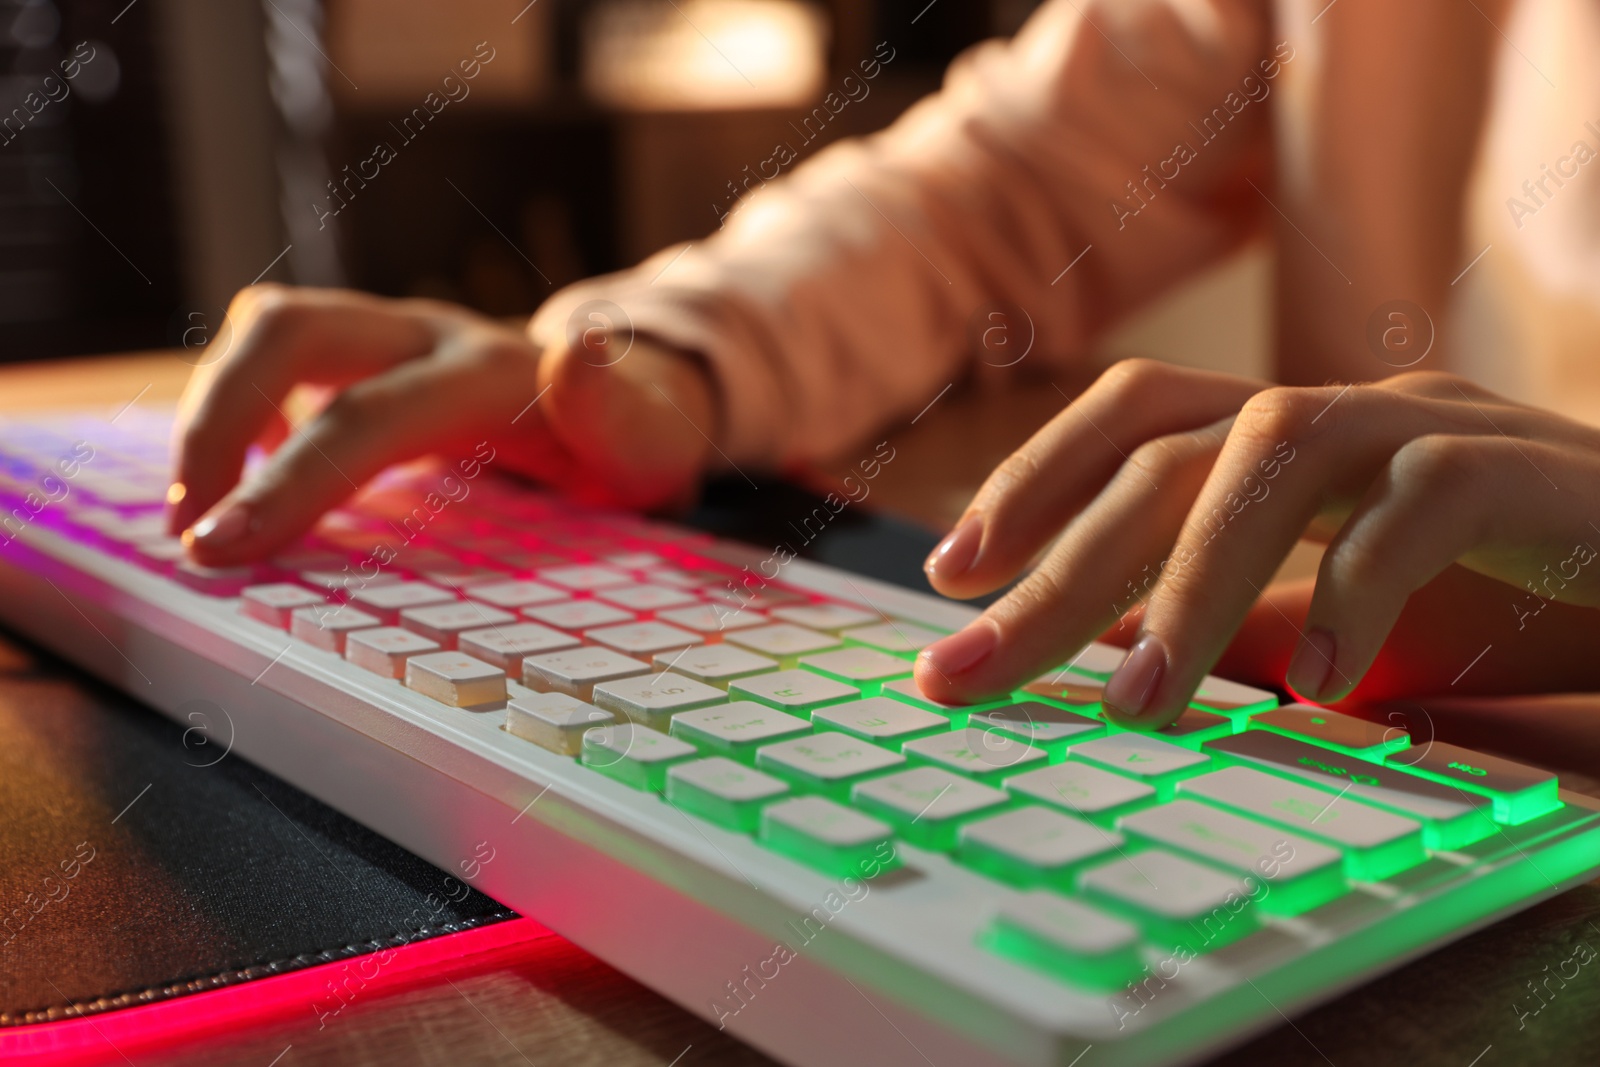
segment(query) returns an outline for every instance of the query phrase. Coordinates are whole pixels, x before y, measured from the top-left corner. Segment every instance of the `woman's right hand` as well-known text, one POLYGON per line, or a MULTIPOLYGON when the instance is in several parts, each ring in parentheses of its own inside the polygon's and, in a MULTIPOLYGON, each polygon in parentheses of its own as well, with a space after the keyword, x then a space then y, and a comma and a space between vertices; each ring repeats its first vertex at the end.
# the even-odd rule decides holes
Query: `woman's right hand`
POLYGON ((426 300, 391 300, 348 291, 261 285, 242 290, 229 306, 229 330, 212 343, 227 349, 200 367, 184 392, 174 430, 174 486, 169 492, 169 529, 186 534, 196 561, 216 567, 260 558, 291 542, 385 466, 425 454, 465 455, 485 440, 496 449, 496 463, 590 502, 638 508, 662 507, 686 499, 706 468, 717 432, 714 388, 699 360, 638 336, 621 358, 606 350, 618 340, 589 332, 541 351, 520 332, 457 306, 426 300), (334 395, 320 412, 298 427, 284 413, 287 396, 298 385, 322 386, 334 395), (240 484, 246 453, 257 442, 272 450, 269 462, 240 484))

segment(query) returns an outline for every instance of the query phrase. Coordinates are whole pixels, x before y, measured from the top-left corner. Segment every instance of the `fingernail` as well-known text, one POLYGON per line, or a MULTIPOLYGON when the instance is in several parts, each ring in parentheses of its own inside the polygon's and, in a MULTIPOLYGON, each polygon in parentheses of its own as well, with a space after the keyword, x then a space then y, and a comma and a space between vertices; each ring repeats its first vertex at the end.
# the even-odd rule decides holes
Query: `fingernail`
POLYGON ((1161 640, 1154 635, 1146 635, 1133 646, 1123 663, 1113 675, 1105 687, 1102 698, 1107 710, 1135 720, 1145 711, 1167 667, 1167 652, 1161 640))
POLYGON ((190 543, 198 543, 208 548, 220 548, 235 543, 255 527, 250 507, 241 501, 229 505, 219 513, 210 514, 197 521, 189 532, 191 536, 184 538, 190 543))
POLYGON ((993 652, 998 642, 998 635, 993 625, 980 619, 959 632, 940 640, 924 650, 921 654, 940 674, 953 675, 968 671, 985 659, 993 652))
POLYGON ((982 520, 977 516, 972 516, 961 523, 944 538, 930 554, 925 562, 925 571, 931 576, 943 579, 958 578, 970 569, 977 556, 983 533, 982 520))
POLYGON ((1286 674, 1286 683, 1295 693, 1312 700, 1320 699, 1333 672, 1336 649, 1336 640, 1333 634, 1324 628, 1317 627, 1304 634, 1292 658, 1286 674))

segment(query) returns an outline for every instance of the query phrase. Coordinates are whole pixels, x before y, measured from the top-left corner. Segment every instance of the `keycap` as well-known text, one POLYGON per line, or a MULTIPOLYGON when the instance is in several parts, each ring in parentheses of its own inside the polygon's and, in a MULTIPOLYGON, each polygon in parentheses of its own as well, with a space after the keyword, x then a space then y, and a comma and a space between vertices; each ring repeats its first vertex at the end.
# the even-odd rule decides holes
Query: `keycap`
POLYGON ((513 580, 472 584, 463 591, 472 599, 486 603, 502 609, 513 610, 536 605, 567 600, 569 595, 564 591, 532 580, 513 580))
POLYGON ((1101 990, 1114 990, 1142 975, 1144 966, 1139 953, 1138 928, 1088 905, 1044 890, 1038 890, 1004 899, 980 943, 993 952, 1049 974, 1070 984, 1101 990))
POLYGON ((257 571, 251 566, 225 567, 208 567, 185 558, 174 561, 172 569, 172 577, 187 587, 212 596, 235 596, 257 580, 257 571))
POLYGON ((1253 715, 1249 721, 1251 729, 1265 729, 1310 741, 1353 755, 1380 760, 1390 752, 1410 746, 1409 735, 1403 730, 1305 704, 1291 704, 1253 715))
POLYGON ((1258 878, 1232 875, 1159 848, 1126 855, 1082 872, 1078 886, 1092 901, 1138 923, 1152 940, 1162 946, 1185 946, 1197 953, 1212 950, 1254 931, 1259 924, 1254 901, 1267 891, 1265 882, 1258 878))
POLYGON ((157 564, 174 563, 187 557, 188 549, 181 539, 164 535, 159 537, 145 538, 132 542, 131 547, 142 560, 157 564))
POLYGON ((869 878, 900 865, 894 845, 892 828, 888 824, 822 797, 808 796, 776 801, 762 810, 759 836, 761 841, 770 848, 832 877, 856 877, 869 878))
POLYGON ((644 621, 587 629, 582 633, 586 641, 607 646, 628 655, 647 658, 669 650, 677 650, 701 643, 701 635, 658 621, 644 621))
POLYGON ((1156 791, 1151 785, 1107 771, 1087 763, 1069 760, 1062 763, 1029 771, 1006 779, 1004 783, 1006 790, 1020 797, 1040 802, 1093 821, 1108 823, 1129 809, 1156 800, 1156 791))
POLYGON ((1075 871, 1086 862, 1122 847, 1124 839, 1121 834, 1043 806, 1029 805, 972 821, 961 828, 957 853, 959 860, 996 878, 1021 887, 1049 885, 1070 893, 1075 871))
POLYGON ((1000 707, 1010 703, 1008 699, 968 705, 948 704, 924 695, 913 677, 884 682, 880 690, 883 696, 906 702, 918 707, 945 715, 954 727, 966 726, 971 714, 1000 707))
POLYGON ((404 681, 408 688, 453 707, 472 707, 505 701, 507 697, 506 674, 500 668, 457 651, 446 651, 412 655, 406 659, 404 681))
POLYGON ((1097 719, 1038 701, 1024 701, 972 714, 968 720, 969 728, 992 731, 1022 740, 1046 753, 1052 761, 1058 761, 1064 757, 1068 745, 1102 735, 1106 729, 1105 723, 1097 719))
POLYGON ((1343 857, 1339 851, 1308 838, 1191 800, 1179 799, 1168 804, 1147 808, 1122 817, 1117 825, 1127 835, 1161 845, 1231 869, 1243 875, 1264 879, 1268 886, 1255 902, 1263 912, 1285 915, 1297 915, 1341 896, 1348 890, 1343 877, 1343 857))
POLYGON ((654 611, 699 603, 698 598, 686 591, 666 586, 643 584, 632 584, 599 590, 595 594, 596 599, 634 611, 654 611))
POLYGON ((1357 880, 1380 881, 1426 860, 1420 822, 1363 803, 1348 796, 1342 797, 1244 766, 1231 766, 1177 783, 1178 794, 1286 828, 1339 847, 1344 853, 1346 875, 1357 880))
POLYGON ((561 602, 531 606, 520 609, 525 618, 549 626, 569 631, 578 632, 591 628, 634 621, 635 616, 630 612, 591 600, 570 600, 561 602))
POLYGON ((323 649, 343 655, 346 647, 346 637, 350 632, 380 626, 380 620, 375 616, 348 605, 321 604, 291 611, 290 632, 293 637, 323 649))
POLYGON ((459 594, 465 594, 477 585, 502 583, 508 576, 504 571, 485 568, 468 568, 458 563, 445 567, 418 567, 415 572, 421 579, 448 589, 459 594))
POLYGON ((100 533, 109 540, 128 544, 147 539, 167 536, 166 521, 165 517, 158 513, 139 515, 128 515, 118 512, 116 522, 107 522, 96 527, 100 533))
POLYGON ((435 604, 456 602, 456 597, 450 592, 426 583, 411 581, 401 581, 362 588, 351 592, 350 602, 363 610, 380 618, 386 626, 396 626, 399 612, 404 609, 435 604))
POLYGON ((511 625, 517 621, 515 616, 501 609, 468 601, 452 601, 424 607, 402 609, 398 617, 399 625, 439 643, 441 647, 448 649, 456 647, 458 635, 465 631, 511 625))
POLYGON ((962 773, 988 783, 998 784, 1004 778, 1048 763, 1046 752, 1010 735, 991 729, 965 728, 954 730, 907 742, 902 747, 903 753, 915 763, 931 764, 962 773))
POLYGON ((1022 687, 1024 693, 1057 702, 1091 715, 1097 711, 1102 699, 1105 684, 1103 680, 1065 669, 1060 669, 1040 676, 1022 687))
POLYGON ((780 660, 786 666, 792 666, 800 656, 836 647, 841 643, 835 637, 786 623, 775 623, 732 631, 723 636, 725 641, 780 660))
POLYGON ((765 705, 747 701, 729 703, 683 712, 673 718, 669 733, 708 751, 736 759, 744 764, 754 764, 757 750, 763 745, 810 734, 813 728, 807 720, 778 711, 765 705))
POLYGON ((784 605, 773 608, 767 613, 774 619, 819 631, 836 632, 849 628, 880 622, 880 616, 873 612, 837 604, 814 603, 802 605, 784 605))
POLYGON ((609 649, 593 647, 581 647, 572 649, 523 657, 523 684, 535 690, 561 692, 586 702, 591 700, 594 684, 646 673, 650 670, 647 664, 609 649))
POLYGON ((672 717, 677 713, 726 701, 726 694, 719 689, 670 672, 643 674, 595 684, 593 688, 593 704, 626 716, 636 722, 665 732, 672 717))
POLYGON ((905 759, 902 755, 840 733, 827 732, 758 747, 755 766, 785 779, 807 791, 820 792, 841 800, 848 796, 850 783, 869 775, 881 773, 904 764, 905 759))
POLYGON ((626 570, 637 570, 664 564, 668 562, 656 553, 645 551, 635 551, 607 555, 604 559, 607 564, 626 570))
POLYGON ((907 741, 947 731, 950 727, 949 720, 940 715, 897 701, 881 697, 873 697, 862 700, 845 702, 814 709, 811 714, 811 722, 819 729, 832 729, 897 750, 907 741))
POLYGON ((665 790, 668 801, 686 811, 732 830, 753 834, 759 830, 762 808, 767 804, 789 794, 790 788, 786 782, 726 757, 717 756, 673 765, 668 769, 665 790))
POLYGON ((946 636, 946 632, 899 620, 894 620, 866 626, 849 628, 840 632, 840 636, 850 642, 878 649, 884 652, 910 654, 915 653, 946 636))
POLYGON ((1224 715, 1248 715, 1274 708, 1279 702, 1276 696, 1269 692, 1207 675, 1201 682, 1190 702, 1194 705, 1224 715))
POLYGON ((393 574, 381 573, 368 577, 349 568, 325 570, 306 570, 298 572, 297 578, 307 585, 334 593, 352 594, 365 588, 397 584, 401 579, 393 574))
POLYGON ((743 586, 734 587, 729 581, 703 586, 700 591, 705 598, 745 609, 764 610, 781 605, 799 602, 806 599, 799 594, 769 587, 753 590, 743 586))
POLYGON ((1092 641, 1066 664, 1065 668, 1078 673, 1106 680, 1121 666, 1127 655, 1127 650, 1119 647, 1092 641))
POLYGON ((778 665, 775 660, 723 643, 704 645, 658 654, 653 661, 657 669, 670 669, 699 681, 725 689, 730 681, 751 675, 778 671, 778 665))
POLYGON ((1071 746, 1069 756, 1073 759, 1085 760, 1139 779, 1156 788, 1158 795, 1164 798, 1172 795, 1172 788, 1177 780, 1210 768, 1209 756, 1147 734, 1122 732, 1071 746))
POLYGON ((1185 709, 1175 722, 1159 731, 1154 735, 1193 750, 1207 741, 1234 734, 1236 726, 1242 725, 1242 720, 1235 720, 1219 714, 1190 707, 1185 709))
POLYGON ((1509 825, 1519 825, 1561 807, 1557 776, 1510 760, 1435 741, 1389 755, 1387 763, 1430 779, 1487 797, 1491 800, 1495 821, 1509 825))
POLYGON ((596 590, 625 585, 633 584, 633 579, 626 573, 613 567, 594 565, 575 565, 543 568, 537 572, 541 581, 571 590, 596 590))
POLYGON ((457 646, 461 651, 492 664, 516 678, 521 678, 521 663, 525 656, 580 646, 579 638, 532 622, 514 622, 510 624, 463 631, 457 635, 457 646))
POLYGON ((1249 730, 1204 744, 1201 749, 1228 763, 1242 763, 1275 773, 1287 774, 1317 787, 1346 795, 1418 820, 1424 827, 1424 843, 1428 848, 1447 850, 1469 844, 1495 832, 1490 799, 1395 768, 1349 756, 1270 731, 1249 730))
POLYGON ((693 746, 665 734, 634 723, 620 723, 615 725, 590 728, 582 734, 581 762, 587 767, 636 789, 660 793, 664 788, 668 769, 675 763, 698 757, 698 752, 693 746))
POLYGON ((860 691, 856 688, 801 669, 794 669, 749 676, 731 681, 727 689, 731 697, 758 701, 782 710, 803 714, 810 709, 832 703, 860 698, 860 691))
POLYGON ((381 626, 355 630, 348 633, 345 645, 345 658, 360 667, 389 678, 401 679, 405 672, 405 661, 412 655, 441 651, 440 646, 435 642, 410 631, 391 626, 381 626))
POLYGON ((246 587, 241 593, 241 612, 269 625, 287 630, 290 624, 292 613, 297 609, 325 603, 325 598, 300 585, 289 583, 274 583, 246 587))
POLYGON ((949 850, 956 846, 961 824, 981 813, 997 811, 1010 801, 1004 792, 935 767, 921 767, 860 782, 854 788, 851 795, 855 803, 865 811, 888 821, 909 841, 930 849, 949 850))
POLYGON ((853 646, 801 657, 799 661, 800 666, 843 682, 859 685, 865 683, 910 675, 912 664, 903 659, 877 650, 859 646, 853 646))
POLYGON ((506 731, 560 755, 577 756, 581 751, 583 734, 590 729, 614 725, 617 720, 613 714, 562 693, 532 693, 511 698, 507 704, 506 731))
POLYGON ((659 611, 654 615, 659 620, 704 634, 719 633, 729 630, 765 625, 769 622, 763 614, 750 610, 739 610, 720 603, 711 603, 659 611))

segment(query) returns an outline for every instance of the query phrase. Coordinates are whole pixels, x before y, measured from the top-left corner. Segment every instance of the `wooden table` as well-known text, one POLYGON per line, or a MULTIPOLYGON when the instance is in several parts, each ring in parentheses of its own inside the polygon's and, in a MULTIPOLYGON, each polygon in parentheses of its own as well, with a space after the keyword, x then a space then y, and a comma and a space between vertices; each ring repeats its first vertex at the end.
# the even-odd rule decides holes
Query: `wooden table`
MULTIPOLYGON (((355 1003, 320 1031, 313 1012, 180 1049, 172 1063, 296 1067, 311 1064, 523 1064, 668 1065, 757 1064, 771 1061, 565 941, 554 937, 536 943, 512 962, 464 962, 417 986, 355 1003)), ((1216 1062, 1229 1065, 1407 1064, 1452 1067, 1593 1063, 1600 1044, 1600 958, 1536 1003, 1527 983, 1542 981, 1584 944, 1600 952, 1600 883, 1591 883, 1458 942, 1272 1031, 1216 1062)), ((939 529, 950 524, 991 467, 1062 406, 1053 388, 1033 387, 950 393, 914 425, 891 434, 898 457, 877 482, 871 503, 939 529)), ((0 412, 102 404, 110 416, 131 401, 168 403, 178 396, 190 367, 175 356, 157 353, 0 368, 0 412)), ((1544 762, 1580 788, 1600 789, 1600 701, 1578 697, 1514 702, 1516 734, 1507 735, 1508 705, 1491 701, 1461 702, 1451 709, 1451 739, 1493 738, 1501 750, 1544 762)), ((814 474, 823 482, 849 467, 846 457, 814 474)))

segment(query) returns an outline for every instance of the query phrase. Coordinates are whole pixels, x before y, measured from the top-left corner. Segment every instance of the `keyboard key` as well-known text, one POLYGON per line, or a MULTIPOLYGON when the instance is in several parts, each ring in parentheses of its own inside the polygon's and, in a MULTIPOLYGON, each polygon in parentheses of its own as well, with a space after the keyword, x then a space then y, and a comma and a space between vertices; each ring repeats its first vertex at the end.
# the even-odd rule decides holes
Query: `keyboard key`
POLYGON ((456 651, 443 651, 409 656, 405 665, 405 683, 408 688, 453 707, 472 707, 505 701, 507 697, 506 673, 497 667, 456 651))
POLYGON ((1254 901, 1267 891, 1265 882, 1256 877, 1241 878, 1157 848, 1125 856, 1086 871, 1079 877, 1079 886, 1090 899, 1140 924, 1150 938, 1162 946, 1185 946, 1196 952, 1210 951, 1254 931, 1259 925, 1254 901))
POLYGON ((471 599, 489 604, 502 609, 513 610, 536 605, 568 600, 568 594, 564 591, 532 580, 514 580, 473 584, 464 590, 471 599))
POLYGON ((242 590, 257 580, 257 573, 254 567, 247 566, 215 568, 202 565, 188 559, 179 559, 173 564, 172 577, 187 587, 208 595, 222 597, 238 595, 242 590))
POLYGON ((1146 734, 1123 732, 1092 740, 1073 746, 1069 751, 1070 758, 1085 760, 1144 781, 1155 788, 1161 798, 1169 797, 1176 780, 1209 769, 1210 760, 1208 756, 1146 734))
POLYGON ((881 694, 946 716, 954 727, 966 726, 971 714, 1008 705, 1010 701, 1004 700, 968 705, 947 704, 924 695, 913 677, 882 683, 881 694))
POLYGON ((717 633, 768 624, 767 618, 759 612, 748 610, 741 611, 720 603, 714 603, 657 611, 655 618, 703 634, 717 633))
POLYGON ((852 783, 868 775, 879 774, 904 764, 905 757, 840 733, 827 732, 762 746, 756 752, 756 767, 780 776, 807 791, 821 792, 840 800, 847 798, 852 783))
POLYGON ((726 641, 778 659, 787 666, 791 666, 801 656, 837 647, 840 643, 835 637, 790 624, 776 623, 729 632, 723 637, 726 641))
POLYGON ((1492 801, 1495 821, 1509 825, 1518 825, 1561 807, 1556 775, 1508 760, 1437 741, 1389 755, 1387 763, 1430 779, 1487 797, 1492 801))
POLYGON ((590 729, 613 725, 618 721, 613 714, 562 693, 535 693, 514 697, 508 701, 505 728, 510 733, 560 755, 577 756, 581 751, 583 734, 590 729))
POLYGON ((130 545, 141 560, 154 564, 171 564, 187 558, 188 550, 182 539, 163 535, 158 537, 140 539, 130 545))
POLYGON ((947 731, 950 727, 949 719, 895 700, 879 697, 872 698, 835 704, 815 709, 811 715, 812 723, 819 729, 833 729, 898 751, 907 741, 947 731))
POLYGON ((461 651, 492 664, 516 678, 520 678, 522 659, 527 656, 580 646, 579 638, 532 622, 514 622, 510 624, 463 631, 457 635, 457 646, 461 651))
POLYGON ((1219 714, 1190 707, 1185 709, 1174 723, 1157 732, 1155 736, 1192 749, 1197 748, 1205 742, 1233 734, 1238 726, 1243 726, 1243 720, 1235 720, 1219 714))
POLYGON ((852 798, 863 810, 887 820, 909 841, 930 849, 948 850, 956 846, 961 825, 978 814, 997 811, 1010 801, 1004 792, 934 767, 921 767, 858 783, 853 789, 852 798))
POLYGON ((1119 819, 1118 827, 1128 835, 1168 847, 1266 881, 1267 889, 1256 901, 1262 912, 1295 916, 1343 895, 1348 889, 1343 877, 1343 855, 1337 850, 1296 834, 1190 800, 1182 799, 1136 812, 1119 819))
POLYGON ((1127 655, 1127 650, 1119 647, 1098 642, 1091 642, 1067 663, 1064 667, 1080 674, 1086 675, 1106 681, 1121 666, 1127 655))
POLYGON ((626 570, 639 570, 664 564, 668 562, 656 553, 645 551, 636 551, 607 555, 604 561, 608 564, 626 570))
POLYGON ((745 764, 754 764, 758 747, 780 741, 811 734, 812 727, 808 721, 754 702, 736 702, 684 712, 672 719, 670 734, 695 744, 701 749, 736 759, 745 764))
POLYGON ((1105 681, 1065 669, 1060 669, 1040 676, 1022 687, 1022 692, 1060 703, 1088 715, 1097 713, 1103 694, 1105 681))
POLYGON ((870 877, 899 865, 889 824, 822 797, 798 797, 769 804, 761 813, 760 838, 768 847, 832 877, 870 877))
POLYGON ((915 763, 932 764, 973 777, 981 781, 997 784, 1002 778, 1046 764, 1048 760, 1045 752, 1013 736, 994 730, 966 728, 946 732, 907 742, 902 747, 902 751, 915 763))
POLYGON ((348 605, 324 604, 296 609, 291 613, 290 632, 292 636, 315 646, 341 655, 345 653, 347 635, 354 631, 380 626, 380 621, 377 617, 348 605))
POLYGON ((424 607, 403 609, 399 613, 399 625, 437 642, 442 648, 451 649, 456 647, 459 634, 465 631, 510 625, 516 623, 516 616, 498 608, 469 601, 453 601, 424 607))
POLYGON ((297 609, 326 603, 325 598, 300 585, 291 583, 275 583, 246 587, 241 593, 241 612, 274 627, 287 630, 290 624, 292 613, 297 609))
POLYGON ((911 674, 912 664, 905 660, 877 650, 858 646, 853 646, 802 657, 799 661, 800 666, 843 682, 859 684, 905 676, 911 674))
POLYGON ((532 606, 521 609, 522 616, 539 623, 567 631, 580 632, 590 628, 632 622, 635 618, 634 614, 593 600, 571 600, 562 602, 532 606))
POLYGON ((334 593, 349 595, 364 588, 396 584, 401 580, 393 574, 381 573, 371 577, 366 577, 347 568, 326 570, 306 570, 298 572, 297 576, 300 581, 312 587, 334 593))
POLYGON ((543 692, 561 692, 586 702, 591 700, 595 684, 647 673, 650 669, 647 664, 609 649, 590 647, 581 647, 524 657, 522 681, 528 687, 543 692))
POLYGON ((1190 703, 1207 710, 1226 715, 1248 715, 1272 709, 1278 705, 1278 699, 1273 693, 1207 675, 1197 689, 1190 703))
POLYGON ((665 791, 668 801, 686 811, 732 830, 754 834, 759 830, 762 810, 765 805, 790 793, 788 783, 730 759, 719 756, 676 764, 668 768, 665 791))
POLYGON ((698 757, 698 753, 693 746, 662 733, 634 723, 619 724, 588 729, 582 734, 581 762, 586 766, 633 788, 653 792, 664 790, 667 770, 674 764, 698 757))
POLYGON ((1105 722, 1042 702, 1028 701, 1003 706, 971 715, 967 723, 970 728, 991 731, 1022 740, 1047 753, 1052 762, 1063 759, 1068 746, 1100 735, 1106 731, 1105 722))
POLYGON ((1200 800, 1246 816, 1279 825, 1342 848, 1347 876, 1357 880, 1380 881, 1425 861, 1427 857, 1423 844, 1421 823, 1363 803, 1243 766, 1232 766, 1178 783, 1178 795, 1200 800))
POLYGON ((441 651, 440 646, 435 642, 405 629, 389 626, 352 630, 346 638, 345 658, 360 667, 389 678, 399 679, 404 676, 406 660, 413 655, 441 651))
POLYGON ((587 641, 607 646, 628 655, 647 657, 671 650, 679 650, 702 643, 702 636, 658 621, 645 621, 588 629, 582 634, 587 641))
POLYGON ((1139 932, 1134 926, 1085 904, 1040 889, 1004 901, 981 942, 991 951, 1049 974, 1071 984, 1102 990, 1116 989, 1142 975, 1144 968, 1139 952, 1139 932))
POLYGON ((1403 730, 1305 704, 1291 704, 1253 715, 1249 721, 1251 729, 1264 729, 1296 737, 1361 757, 1382 760, 1388 753, 1410 746, 1409 735, 1403 730))
POLYGON ((1029 805, 967 823, 961 830, 958 856, 961 861, 998 879, 1018 886, 1051 886, 1070 893, 1075 871, 1085 863, 1123 846, 1123 835, 1045 807, 1029 805))
POLYGON ((700 591, 705 598, 744 609, 765 610, 773 607, 801 602, 806 598, 799 594, 769 587, 753 590, 743 587, 734 587, 729 581, 716 583, 703 587, 700 591))
POLYGON ((891 653, 913 654, 947 636, 947 632, 933 629, 908 622, 895 620, 861 627, 855 627, 841 631, 840 636, 850 642, 891 653))
POLYGON ((744 677, 730 682, 728 692, 733 698, 759 701, 782 710, 804 715, 811 708, 861 697, 858 689, 804 670, 794 669, 744 677))
POLYGON ((665 732, 672 717, 677 713, 727 700, 724 691, 667 671, 651 675, 640 675, 596 684, 593 688, 593 704, 626 716, 637 723, 665 732))
POLYGON ((772 618, 818 631, 836 632, 852 627, 856 627, 881 621, 881 617, 876 613, 842 605, 813 603, 804 605, 786 605, 773 608, 768 613, 772 618))
POLYGON ((1005 788, 1015 795, 1042 803, 1097 822, 1109 822, 1129 809, 1156 800, 1156 791, 1152 786, 1082 762, 1069 760, 1062 763, 1029 771, 1005 780, 1005 788))
POLYGON ((165 517, 158 513, 131 516, 117 512, 117 520, 98 525, 97 529, 107 539, 125 544, 132 544, 141 540, 168 536, 165 517))
POLYGON ((659 654, 653 659, 657 669, 670 669, 699 681, 725 689, 730 681, 752 675, 778 671, 777 661, 723 643, 719 643, 659 654))
POLYGON ((423 582, 401 581, 362 588, 351 593, 350 601, 358 607, 380 618, 386 626, 396 625, 400 610, 444 603, 455 603, 456 597, 450 592, 423 582))
POLYGON ((1227 763, 1245 764, 1275 773, 1286 774, 1323 789, 1332 790, 1418 820, 1424 825, 1424 841, 1428 848, 1447 850, 1469 844, 1495 832, 1490 799, 1414 774, 1350 756, 1269 731, 1249 730, 1243 733, 1206 743, 1202 748, 1227 763))
POLYGON ((699 603, 698 598, 683 590, 670 587, 644 584, 632 584, 600 590, 594 594, 596 599, 634 611, 654 611, 699 603))
POLYGON ((571 590, 597 590, 633 584, 633 579, 626 573, 613 567, 593 565, 576 565, 541 569, 538 574, 540 581, 571 590))

